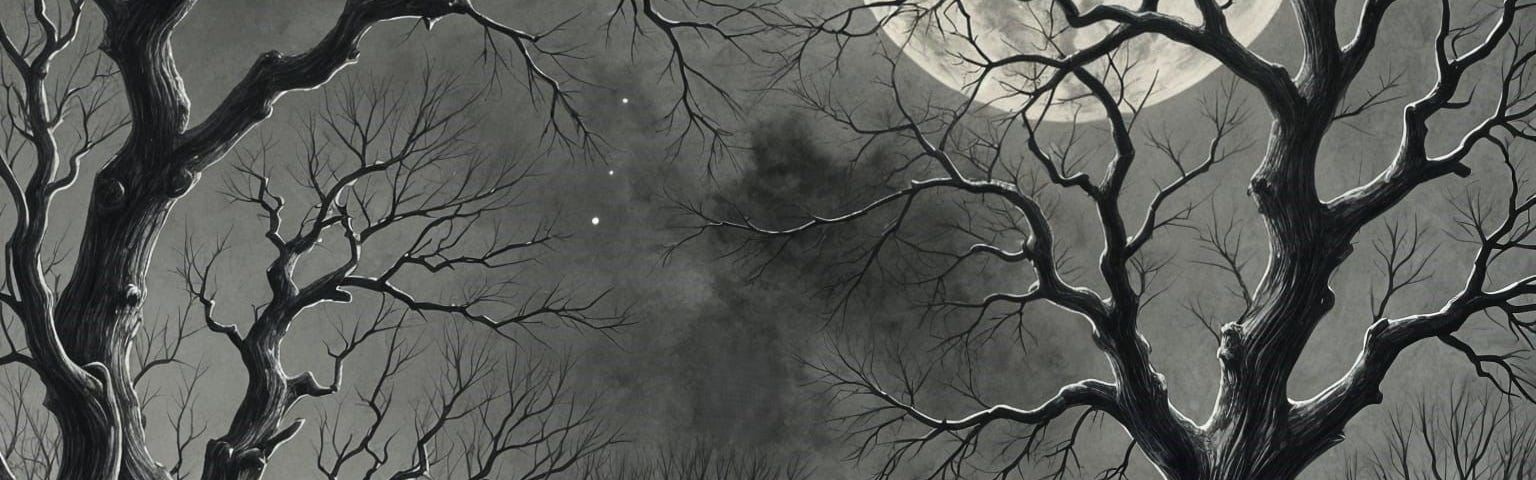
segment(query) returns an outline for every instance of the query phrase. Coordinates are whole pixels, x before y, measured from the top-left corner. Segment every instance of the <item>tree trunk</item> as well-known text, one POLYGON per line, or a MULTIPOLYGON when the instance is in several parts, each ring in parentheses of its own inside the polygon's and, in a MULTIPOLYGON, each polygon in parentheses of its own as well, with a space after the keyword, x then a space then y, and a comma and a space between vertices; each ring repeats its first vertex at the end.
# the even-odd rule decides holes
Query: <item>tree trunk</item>
POLYGON ((245 395, 231 423, 228 433, 208 442, 205 454, 202 479, 257 480, 263 476, 269 458, 280 444, 296 432, 301 423, 297 422, 280 431, 280 424, 292 403, 292 398, 286 377, 274 357, 259 352, 256 356, 245 355, 244 361, 251 367, 246 369, 250 375, 245 395))
MULTIPOLYGON (((171 49, 172 32, 195 2, 191 0, 128 2, 96 0, 104 21, 101 50, 116 63, 129 109, 129 132, 119 152, 96 177, 74 270, 52 313, 30 314, 29 329, 56 327, 63 352, 54 353, 33 344, 48 389, 50 408, 62 429, 64 480, 168 480, 168 472, 153 461, 145 445, 144 420, 134 386, 130 355, 145 296, 145 275, 158 236, 176 199, 191 189, 201 170, 218 161, 246 132, 271 115, 272 104, 283 92, 319 86, 357 57, 359 40, 375 22, 405 17, 436 18, 455 13, 473 13, 466 2, 400 0, 383 2, 349 1, 331 31, 310 50, 298 55, 265 54, 202 123, 189 130, 190 106, 171 49), (103 385, 90 386, 92 375, 103 385)), ((279 398, 294 387, 283 378, 265 392, 279 398)), ((49 296, 39 279, 30 280, 35 299, 49 296)), ((231 446, 244 449, 244 443, 232 441, 231 446)))
MULTIPOLYGON (((283 419, 291 407, 306 394, 313 394, 313 377, 305 374, 291 379, 285 372, 280 362, 281 342, 298 309, 289 308, 286 302, 276 300, 264 309, 252 326, 249 334, 237 343, 248 378, 244 396, 233 417, 229 428, 224 435, 208 442, 204 460, 203 479, 259 480, 264 473, 268 461, 279 446, 296 434, 303 424, 300 419, 282 427, 283 419)), ((292 268, 291 260, 273 268, 292 268)))
MULTIPOLYGON (((145 295, 145 275, 157 237, 177 196, 190 187, 191 179, 177 175, 155 174, 139 171, 146 162, 124 162, 119 159, 104 169, 95 182, 79 255, 69 283, 61 294, 56 316, 65 350, 78 365, 100 362, 114 397, 113 408, 121 434, 122 465, 120 478, 124 480, 169 479, 168 472, 152 458, 147 450, 141 406, 132 382, 131 347, 142 320, 142 307, 145 295)), ((79 443, 85 449, 112 448, 93 441, 72 438, 75 434, 65 433, 65 443, 79 443)), ((61 422, 78 413, 68 408, 54 412, 61 422)))
POLYGON ((1210 463, 1207 467, 1187 473, 1174 473, 1170 470, 1164 469, 1164 478, 1171 480, 1296 480, 1316 457, 1311 457, 1276 454, 1272 451, 1257 450, 1224 456, 1220 460, 1228 463, 1224 464, 1210 463))
POLYGON ((1282 118, 1274 122, 1267 153, 1251 181, 1250 192, 1268 226, 1271 256, 1265 274, 1254 295, 1254 309, 1247 317, 1223 328, 1218 356, 1223 373, 1216 405, 1205 428, 1210 442, 1209 466, 1199 478, 1208 480, 1265 479, 1293 479, 1314 460, 1340 439, 1324 439, 1325 445, 1297 445, 1298 438, 1293 435, 1292 406, 1287 390, 1291 373, 1314 329, 1334 306, 1334 294, 1329 285, 1330 277, 1351 252, 1350 241, 1355 233, 1332 222, 1316 193, 1314 169, 1317 154, 1329 122, 1304 120, 1329 116, 1306 115, 1299 120, 1282 118))
MULTIPOLYGON (((48 388, 44 404, 54 415, 59 431, 58 479, 112 479, 119 475, 123 449, 115 403, 109 392, 91 393, 93 389, 72 385, 59 385, 62 380, 43 373, 44 383, 48 388)), ((84 369, 100 381, 106 378, 105 369, 96 364, 84 369)))

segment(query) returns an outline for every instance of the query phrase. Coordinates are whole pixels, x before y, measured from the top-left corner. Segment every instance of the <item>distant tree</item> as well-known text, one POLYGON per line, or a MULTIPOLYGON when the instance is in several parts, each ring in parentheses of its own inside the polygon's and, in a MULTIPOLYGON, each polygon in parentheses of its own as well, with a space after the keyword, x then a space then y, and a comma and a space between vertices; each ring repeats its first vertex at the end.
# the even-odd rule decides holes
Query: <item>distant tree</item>
POLYGON ((1526 406, 1487 388, 1470 387, 1445 390, 1446 394, 1426 394, 1409 405, 1401 405, 1394 411, 1386 434, 1355 446, 1357 451, 1351 458, 1342 477, 1352 480, 1402 480, 1425 478, 1465 480, 1530 478, 1536 475, 1536 434, 1526 406))
POLYGON ((8 480, 51 477, 57 468, 57 434, 52 423, 45 418, 47 414, 29 406, 35 399, 34 392, 36 385, 32 377, 16 372, 7 375, 0 383, 6 387, 5 397, 8 407, 0 417, 6 429, 4 433, 7 438, 0 453, 0 479, 8 480))
POLYGON ((324 479, 409 479, 442 478, 530 480, 567 477, 591 459, 622 442, 616 431, 597 417, 594 403, 579 401, 570 390, 570 365, 498 358, 486 341, 470 339, 461 329, 444 337, 439 347, 442 368, 433 375, 431 394, 413 400, 403 386, 403 375, 427 348, 398 322, 382 315, 354 339, 366 336, 367 332, 388 329, 385 360, 379 372, 357 391, 353 403, 368 413, 361 422, 344 422, 346 407, 321 420, 314 464, 324 479), (414 424, 409 428, 390 431, 391 416, 402 416, 414 424))
POLYGON ((635 449, 620 453, 612 453, 593 457, 582 465, 575 475, 563 477, 579 480, 652 480, 675 479, 716 480, 808 480, 813 477, 811 471, 801 463, 767 454, 734 452, 716 445, 700 443, 691 446, 669 445, 646 451, 642 449, 635 449))
MULTIPOLYGON (((834 258, 833 266, 852 268, 831 286, 837 315, 847 314, 855 291, 895 263, 928 264, 927 275, 903 278, 930 290, 927 312, 948 320, 936 335, 939 351, 960 350, 1015 327, 1026 332, 1046 308, 1086 321, 1112 376, 1071 382, 1031 409, 984 401, 965 377, 936 373, 936 364, 893 355, 894 359, 848 351, 814 367, 833 391, 859 413, 846 417, 861 459, 886 454, 877 475, 888 478, 921 453, 944 447, 932 477, 1019 477, 1031 457, 1057 460, 1054 476, 1067 476, 1076 459, 1072 447, 1090 413, 1101 414, 1123 427, 1132 444, 1166 478, 1184 480, 1291 479, 1340 442, 1346 426, 1365 407, 1382 402, 1381 383, 1403 350, 1426 342, 1443 342, 1505 392, 1534 399, 1531 384, 1509 356, 1474 346, 1459 334, 1473 317, 1490 312, 1516 339, 1536 339, 1530 316, 1536 281, 1515 257, 1531 249, 1533 197, 1524 181, 1520 150, 1536 139, 1536 50, 1528 1, 1440 2, 1433 9, 1390 0, 1364 0, 1357 24, 1341 28, 1337 1, 1291 0, 1299 64, 1289 67, 1262 57, 1233 37, 1224 11, 1232 2, 1193 0, 1199 16, 1187 20, 1158 10, 1160 2, 1033 2, 1039 25, 1024 24, 1046 38, 1038 45, 1012 45, 1008 53, 985 49, 974 1, 895 1, 764 13, 754 17, 794 40, 776 52, 786 61, 779 85, 843 131, 819 133, 844 141, 855 166, 895 165, 871 175, 891 186, 877 198, 850 199, 851 208, 819 208, 801 218, 771 218, 703 205, 685 206, 700 219, 700 230, 758 243, 771 252, 794 245, 819 249, 847 223, 879 222, 862 250, 834 258), (1401 223, 1379 251, 1387 260, 1386 288, 1379 288, 1355 363, 1331 386, 1309 399, 1289 399, 1292 373, 1315 331, 1339 303, 1329 280, 1354 253, 1359 238, 1421 186, 1444 177, 1475 175, 1480 185, 1454 201, 1466 258, 1464 270, 1425 271, 1417 229, 1401 223), (1231 281, 1199 284, 1232 291, 1242 307, 1228 312, 1196 307, 1177 317, 1202 320, 1219 343, 1220 384, 1208 419, 1191 419, 1173 405, 1143 332, 1144 313, 1172 284, 1168 269, 1181 265, 1214 265, 1231 274, 1231 281), (1147 127, 1143 93, 1124 86, 1137 61, 1125 46, 1148 37, 1167 38, 1215 59, 1237 80, 1202 103, 1203 121, 1147 127), (889 73, 871 85, 838 73, 857 56, 851 46, 899 20, 907 35, 930 35, 960 49, 949 61, 970 80, 952 106, 904 80, 895 53, 886 53, 889 73), (1331 199, 1318 193, 1318 158, 1334 124, 1399 98, 1410 98, 1400 114, 1401 143, 1375 156, 1385 168, 1331 199), (1225 220, 1198 221, 1202 202, 1180 195, 1204 175, 1251 151, 1257 160, 1246 192, 1269 237, 1262 278, 1248 278, 1240 228, 1225 220), (1436 16, 1431 85, 1414 99, 1399 81, 1357 82, 1392 14, 1436 16), (1384 308, 1399 291, 1429 275, 1462 275, 1466 282, 1441 294, 1442 308, 1394 318, 1384 308), (1177 227, 1199 228, 1213 256, 1184 260, 1149 248, 1177 227), (1051 124, 1042 119, 1065 100, 1093 103, 1108 117, 1097 123, 1051 124), (1260 96, 1270 126, 1262 150, 1239 134, 1252 119, 1239 85, 1260 96), (974 102, 988 78, 1006 83, 1025 107, 997 113, 974 102), (948 211, 938 227, 959 230, 959 236, 927 236, 921 211, 948 211), (965 291, 982 270, 1018 286, 995 285, 978 297, 965 291), (1085 225, 1092 231, 1069 245, 1058 241, 1064 225, 1085 225), (954 391, 959 400, 982 407, 950 416, 961 404, 937 400, 954 391), (1004 466, 985 469, 979 452, 994 451, 1004 466), (1079 259, 1065 253, 1091 241, 1097 252, 1079 259), (1070 437, 1061 443, 1043 440, 1051 425, 1070 437), (876 153, 905 161, 863 162, 876 153), (1073 205, 1088 215, 1060 218, 1073 205)), ((1018 379, 1005 366, 980 364, 984 374, 1018 379)), ((1185 272, 1181 281, 1209 279, 1185 272)), ((1123 464, 1105 476, 1124 476, 1123 464)))

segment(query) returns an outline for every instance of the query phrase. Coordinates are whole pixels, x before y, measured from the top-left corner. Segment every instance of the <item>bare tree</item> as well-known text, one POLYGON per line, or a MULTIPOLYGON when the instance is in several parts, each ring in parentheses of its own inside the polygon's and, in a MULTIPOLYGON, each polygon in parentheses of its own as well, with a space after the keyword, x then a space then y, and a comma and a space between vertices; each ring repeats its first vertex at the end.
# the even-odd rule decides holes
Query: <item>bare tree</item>
POLYGON ((633 450, 618 454, 608 454, 595 457, 583 464, 576 474, 568 477, 581 480, 651 480, 683 478, 705 480, 805 480, 812 478, 811 471, 799 462, 782 460, 772 455, 739 453, 714 445, 699 443, 689 447, 669 446, 657 448, 653 451, 633 450))
MULTIPOLYGON (((342 413, 320 423, 315 466, 325 478, 387 478, 395 480, 427 478, 514 478, 527 480, 555 478, 621 442, 617 434, 594 416, 593 404, 579 401, 569 389, 570 364, 549 365, 535 361, 497 359, 488 342, 469 339, 461 329, 449 334, 440 345, 441 365, 430 396, 402 400, 397 385, 408 367, 418 358, 424 347, 402 337, 401 318, 384 328, 390 328, 383 368, 366 387, 358 388, 355 402, 369 413, 361 426, 341 423, 342 413), (414 426, 403 432, 390 432, 390 417, 409 416, 415 411, 414 426), (415 408, 399 408, 404 401, 415 408)), ((367 331, 377 330, 384 320, 375 320, 367 331)))
MULTIPOLYGON (((588 130, 571 97, 579 81, 566 66, 581 57, 549 40, 568 26, 564 22, 528 30, 500 20, 466 0, 347 0, 332 25, 307 51, 293 53, 267 52, 256 59, 241 79, 197 123, 172 51, 172 37, 182 20, 193 13, 194 0, 131 2, 115 0, 46 2, 12 2, 0 35, 8 128, 0 173, 14 227, 6 243, 5 288, 0 303, 15 316, 24 342, 0 363, 24 365, 37 373, 59 430, 58 477, 73 479, 164 479, 169 475, 146 448, 142 402, 134 386, 133 346, 147 293, 146 277, 154 244, 176 201, 193 188, 202 173, 232 151, 245 135, 273 114, 277 99, 287 93, 319 87, 361 56, 364 36, 378 23, 415 19, 429 26, 443 19, 459 19, 484 33, 483 55, 493 66, 521 73, 531 94, 548 108, 533 116, 557 142, 580 149, 600 144, 600 136, 588 130), (118 147, 93 180, 77 249, 50 249, 72 239, 50 231, 57 194, 75 185, 95 149, 110 140, 118 147), (58 265, 73 265, 70 273, 52 271, 58 265), (87 51, 98 44, 104 60, 87 51)), ((735 41, 713 23, 668 17, 675 4, 625 0, 609 16, 609 26, 632 31, 636 41, 653 38, 673 60, 666 69, 678 87, 676 120, 684 125, 682 138, 716 139, 723 134, 698 106, 716 93, 700 66, 688 61, 688 52, 711 40, 735 41)), ((295 428, 277 425, 288 392, 319 393, 326 387, 253 368, 259 374, 248 401, 272 400, 269 406, 247 404, 229 436, 209 449, 218 455, 212 471, 253 471, 254 462, 295 428)), ((213 323, 244 351, 251 365, 276 365, 259 347, 277 337, 288 320, 277 313, 315 299, 344 301, 331 284, 317 291, 274 291, 282 302, 266 309, 275 316, 242 336, 213 323)), ((345 287, 381 291, 411 303, 385 276, 348 277, 345 287)), ((336 218, 352 218, 325 205, 312 230, 327 230, 336 218)), ((303 252, 303 235, 275 241, 289 258, 303 252)), ((420 304, 424 308, 462 314, 462 305, 420 304)), ((515 10, 496 14, 520 18, 515 10)), ((419 258, 399 265, 412 268, 419 258)), ((257 203, 273 200, 257 194, 257 203)), ((480 323, 502 323, 487 317, 480 323)))
POLYGON ((1368 451, 1356 452, 1346 469, 1346 478, 1382 480, 1425 478, 1468 480, 1527 478, 1536 474, 1536 458, 1532 458, 1536 440, 1532 435, 1531 420, 1522 411, 1529 406, 1520 404, 1490 388, 1468 387, 1449 389, 1443 397, 1426 395, 1396 410, 1382 439, 1356 448, 1368 451))
POLYGON ((10 404, 4 416, 7 440, 3 447, 4 460, 0 460, 0 477, 9 480, 32 478, 46 478, 54 474, 57 468, 57 436, 53 426, 46 417, 46 413, 31 407, 36 388, 36 380, 23 372, 11 372, 2 380, 6 388, 6 401, 10 404))
MULTIPOLYGON (((351 301, 355 293, 370 293, 415 315, 448 315, 510 336, 509 330, 558 320, 602 332, 628 325, 627 311, 604 312, 601 293, 581 297, 554 286, 539 292, 517 282, 516 269, 559 238, 546 220, 519 231, 506 217, 519 199, 531 168, 512 161, 490 160, 461 140, 468 123, 463 113, 476 96, 455 100, 456 90, 451 82, 437 82, 427 75, 415 95, 404 95, 383 84, 359 85, 329 96, 325 107, 302 123, 304 159, 286 162, 298 184, 297 194, 274 182, 267 144, 240 156, 238 175, 225 187, 230 200, 255 206, 265 226, 264 236, 275 253, 264 273, 270 297, 251 308, 254 316, 245 332, 216 309, 215 264, 227 250, 220 243, 202 260, 191 254, 181 272, 187 289, 201 307, 207 329, 224 336, 239 354, 248 378, 245 394, 225 434, 210 440, 203 461, 203 478, 259 478, 273 454, 299 431, 304 422, 284 417, 299 400, 336 393, 346 361, 369 340, 388 335, 391 349, 379 382, 392 378, 420 352, 399 340, 400 321, 389 322, 384 312, 331 348, 330 383, 323 382, 311 371, 291 375, 282 363, 282 342, 290 328, 309 309, 327 303, 351 301), (448 272, 480 270, 493 275, 492 283, 432 295, 409 286, 431 277, 441 286, 448 272), (339 253, 316 248, 326 240, 343 242, 339 253), (300 276, 299 264, 320 270, 312 279, 300 276), (302 199, 303 208, 290 210, 289 199, 302 199), (444 294, 459 299, 435 300, 444 294)), ((493 364, 459 366, 473 376, 452 388, 460 395, 477 386, 493 364)), ((369 406, 379 417, 388 409, 387 388, 376 384, 369 406)), ((547 389, 548 378, 510 378, 509 382, 536 381, 513 389, 547 389)), ((533 421, 549 422, 538 414, 560 412, 544 410, 524 413, 533 421)), ((355 452, 336 460, 333 476, 355 452)), ((489 472, 496 456, 491 454, 483 467, 489 472)), ((372 448, 371 440, 365 438, 357 448, 372 448)), ((510 432, 491 436, 498 443, 510 432)))
POLYGON ((932 477, 957 478, 993 432, 1010 439, 1007 467, 976 473, 1005 478, 1022 474, 1017 465, 1037 453, 1054 458, 1063 452, 1035 440, 1050 425, 1082 425, 1078 412, 1099 412, 1118 423, 1157 470, 1171 479, 1290 479, 1342 440, 1345 427, 1365 407, 1382 402, 1381 382, 1404 349, 1428 341, 1450 346, 1504 391, 1531 398, 1529 381, 1507 355, 1486 353, 1457 335, 1473 316, 1492 312, 1516 339, 1531 340, 1530 305, 1536 283, 1512 258, 1530 249, 1532 196, 1521 179, 1518 149, 1536 137, 1531 123, 1536 109, 1536 45, 1529 36, 1531 2, 1438 2, 1439 9, 1410 9, 1393 0, 1365 0, 1350 41, 1341 44, 1337 2, 1291 0, 1302 58, 1291 68, 1262 57, 1233 37, 1224 11, 1230 2, 1195 0, 1196 19, 1162 13, 1156 0, 1133 6, 1054 0, 1038 8, 1042 44, 983 49, 976 1, 895 1, 757 17, 796 40, 778 52, 787 62, 780 80, 810 109, 842 127, 861 157, 892 150, 909 160, 877 175, 894 186, 878 198, 799 219, 767 219, 687 205, 702 221, 699 233, 712 232, 774 245, 823 236, 853 222, 882 222, 867 249, 841 262, 857 269, 835 285, 838 313, 847 314, 851 293, 892 257, 936 257, 949 266, 922 283, 933 287, 932 311, 975 314, 941 339, 986 337, 1000 321, 1034 322, 1040 307, 1053 307, 1086 321, 1113 377, 1072 382, 1032 409, 992 403, 953 418, 947 403, 923 404, 920 393, 931 378, 932 365, 911 360, 886 370, 852 352, 817 367, 828 385, 861 412, 849 418, 864 447, 889 450, 882 478, 930 444, 950 443, 932 477), (1193 419, 1175 407, 1141 330, 1147 308, 1168 286, 1157 276, 1176 261, 1150 247, 1172 227, 1193 227, 1200 200, 1182 201, 1201 175, 1250 151, 1242 125, 1249 119, 1243 93, 1226 89, 1203 102, 1204 138, 1192 123, 1148 129, 1142 109, 1147 97, 1124 85, 1135 64, 1123 47, 1151 36, 1181 43, 1215 60, 1261 99, 1271 123, 1246 192, 1268 235, 1267 267, 1257 281, 1246 278, 1248 257, 1232 228, 1207 229, 1202 238, 1219 258, 1196 260, 1234 273, 1231 291, 1242 300, 1240 313, 1193 308, 1219 342, 1220 383, 1207 419, 1193 419), (1353 253, 1358 235, 1422 186, 1445 176, 1471 176, 1481 165, 1482 190, 1457 201, 1468 246, 1465 271, 1430 272, 1401 255, 1412 250, 1403 226, 1382 247, 1390 284, 1372 299, 1378 314, 1363 331, 1357 361, 1331 386, 1307 400, 1288 398, 1291 375, 1315 329, 1337 305, 1330 279, 1353 253), (1392 13, 1439 15, 1432 45, 1434 83, 1401 110, 1401 142, 1377 155, 1385 168, 1330 199, 1319 194, 1319 152, 1333 124, 1394 100, 1404 83, 1390 80, 1354 87, 1392 13), (957 104, 949 107, 903 83, 895 57, 887 52, 890 75, 877 83, 886 94, 873 103, 866 85, 849 101, 819 74, 851 60, 848 47, 899 20, 909 35, 935 35, 960 48, 949 64, 970 74, 957 104), (1384 315, 1391 295, 1426 275, 1466 275, 1438 310, 1398 317, 1384 315), (1057 243, 1063 223, 1051 206, 1064 198, 1087 206, 1098 251, 1082 263, 1065 254, 1076 246, 1057 243), (970 245, 936 244, 914 225, 924 205, 960 205, 956 221, 970 245), (978 298, 958 296, 957 279, 979 263, 1026 280, 1018 287, 998 287, 978 298), (1108 117, 1097 126, 1043 122, 1065 99, 1092 102, 1108 117), (989 76, 1007 83, 1025 107, 996 115, 976 102, 989 76), (1074 49, 1066 34, 1101 27, 1100 41, 1074 49), (1455 132, 1449 147, 1431 142, 1455 132))

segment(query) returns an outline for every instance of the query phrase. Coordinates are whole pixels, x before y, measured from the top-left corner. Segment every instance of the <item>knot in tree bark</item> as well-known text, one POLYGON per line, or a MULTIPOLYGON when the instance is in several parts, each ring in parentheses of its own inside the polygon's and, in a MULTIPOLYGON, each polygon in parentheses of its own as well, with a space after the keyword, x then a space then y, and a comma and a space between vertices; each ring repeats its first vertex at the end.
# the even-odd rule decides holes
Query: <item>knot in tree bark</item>
POLYGON ((119 298, 119 308, 128 309, 133 309, 139 307, 142 303, 144 295, 142 289, 135 284, 129 283, 123 289, 119 298))
POLYGON ((170 198, 178 198, 187 193, 196 182, 200 175, 186 168, 181 168, 176 170, 170 179, 167 192, 170 198))
POLYGON ((127 194, 124 184, 115 178, 103 177, 96 183, 95 194, 99 207, 109 211, 119 208, 125 201, 127 194))
POLYGON ((1255 178, 1250 181, 1250 183, 1248 191, 1249 195, 1256 195, 1261 198, 1272 193, 1272 189, 1271 186, 1267 180, 1262 178, 1255 178))
POLYGON ((99 382, 98 388, 104 389, 110 389, 110 384, 108 381, 110 377, 110 373, 107 367, 102 362, 92 362, 82 366, 83 370, 99 382))
POLYGON ((1241 334, 1242 326, 1236 323, 1228 323, 1222 327, 1220 333, 1221 339, 1218 351, 1218 358, 1224 361, 1230 362, 1241 357, 1243 347, 1241 339, 1241 334))

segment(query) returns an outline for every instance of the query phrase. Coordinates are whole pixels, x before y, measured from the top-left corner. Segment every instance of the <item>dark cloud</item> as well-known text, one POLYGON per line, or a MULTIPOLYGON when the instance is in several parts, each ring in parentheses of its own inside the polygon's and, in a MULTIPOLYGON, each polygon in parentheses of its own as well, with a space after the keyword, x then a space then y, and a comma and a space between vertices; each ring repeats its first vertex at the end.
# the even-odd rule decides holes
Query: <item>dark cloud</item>
POLYGON ((811 297, 805 285, 818 282, 807 275, 805 257, 789 254, 762 275, 751 275, 756 264, 749 259, 721 255, 739 240, 711 236, 676 249, 663 265, 658 253, 666 244, 680 239, 685 231, 639 232, 660 225, 683 225, 695 220, 678 215, 674 202, 684 199, 731 198, 742 208, 770 218, 801 213, 806 206, 836 202, 847 182, 846 162, 817 146, 801 117, 784 117, 759 124, 751 133, 751 147, 744 156, 738 178, 703 189, 687 180, 700 178, 695 168, 662 161, 622 165, 631 195, 625 202, 631 231, 617 237, 651 240, 623 249, 655 263, 638 262, 618 272, 616 281, 636 287, 644 302, 644 323, 619 341, 613 355, 586 354, 602 362, 605 375, 622 392, 620 404, 629 405, 641 418, 645 440, 665 444, 692 438, 749 446, 755 449, 804 453, 830 445, 830 433, 815 427, 824 416, 819 401, 796 386, 804 382, 796 356, 817 336, 824 322, 825 304, 811 297))
MULTIPOLYGON (((825 472, 843 472, 841 431, 825 422, 837 412, 815 386, 802 360, 814 360, 834 342, 851 338, 921 338, 922 311, 913 308, 927 291, 905 284, 917 270, 933 266, 910 260, 911 251, 891 247, 853 295, 851 307, 835 316, 829 310, 847 291, 838 287, 863 267, 860 259, 884 229, 894 211, 789 242, 760 243, 742 235, 709 233, 674 250, 666 248, 691 232, 685 228, 657 229, 660 225, 687 226, 699 221, 675 209, 677 202, 696 202, 712 213, 747 216, 765 225, 788 226, 812 214, 832 214, 892 190, 883 174, 905 160, 894 152, 878 147, 855 162, 853 146, 839 144, 818 121, 802 112, 784 111, 755 122, 733 168, 705 182, 698 164, 642 160, 634 153, 616 167, 624 171, 623 223, 598 235, 584 235, 579 252, 606 252, 589 267, 602 272, 618 291, 640 304, 643 322, 610 344, 599 343, 580 350, 597 385, 606 390, 642 443, 672 444, 696 438, 803 458, 825 472)), ((935 202, 912 211, 903 235, 932 245, 965 246, 966 237, 951 226, 955 211, 951 204, 935 202)), ((997 275, 976 270, 960 276, 953 287, 961 295, 986 287, 997 275)), ((1038 355, 1046 361, 1039 369, 1063 362, 1055 347, 1047 344, 1038 355)), ((1033 386, 1009 382, 1003 393, 1033 390, 1033 386)), ((1012 353, 996 352, 985 355, 1005 362, 1012 353)), ((1047 327, 1036 333, 1046 339, 1056 336, 1047 327)), ((602 181, 585 172, 583 178, 602 181)))

